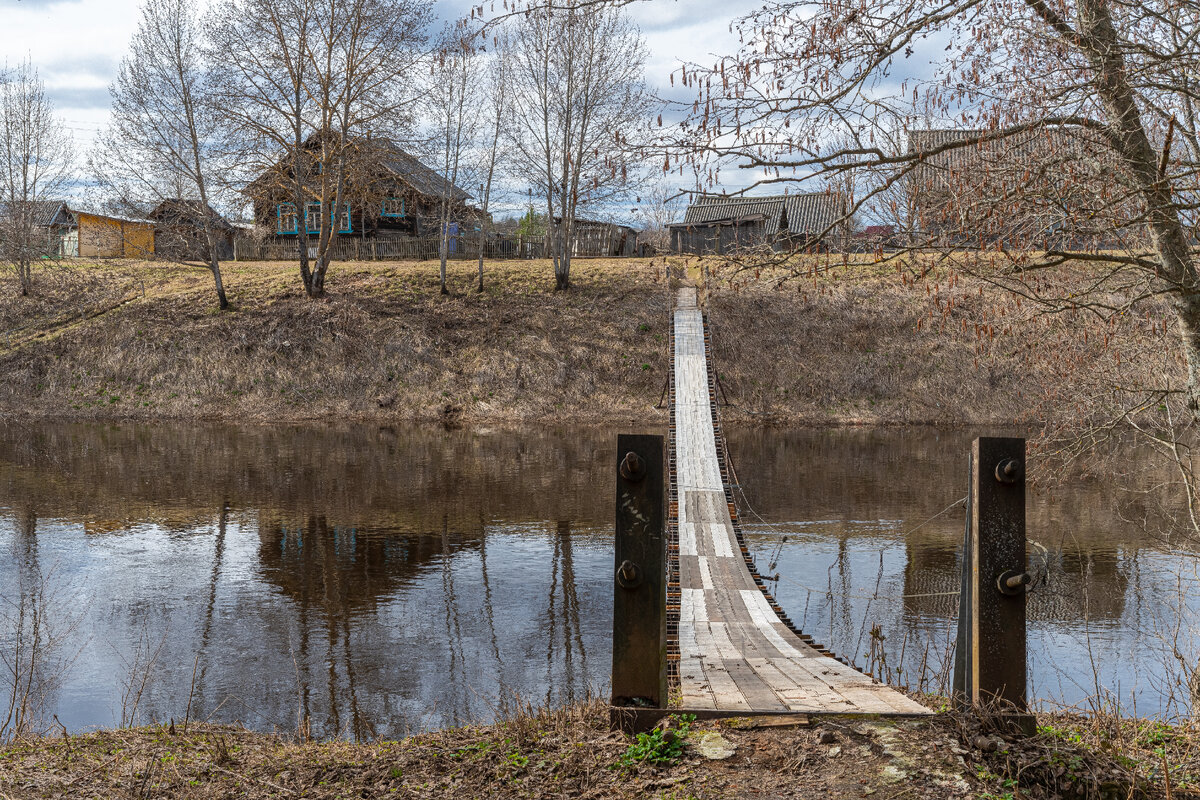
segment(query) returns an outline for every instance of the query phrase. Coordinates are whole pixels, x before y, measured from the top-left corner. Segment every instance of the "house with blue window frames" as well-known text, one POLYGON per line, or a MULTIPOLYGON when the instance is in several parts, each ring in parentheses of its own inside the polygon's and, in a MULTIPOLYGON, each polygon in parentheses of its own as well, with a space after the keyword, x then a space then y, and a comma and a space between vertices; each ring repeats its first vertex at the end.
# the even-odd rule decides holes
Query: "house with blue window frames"
MULTIPOLYGON (((393 239, 432 237, 438 235, 441 205, 444 197, 450 204, 450 230, 464 232, 478 229, 482 213, 468 203, 471 196, 391 141, 383 138, 359 139, 357 162, 347 172, 343 194, 347 198, 335 209, 323 210, 316 191, 322 166, 316 157, 308 158, 314 189, 311 199, 298 208, 294 198, 289 159, 283 159, 251 183, 247 190, 253 204, 255 220, 261 234, 281 240, 293 239, 303 232, 313 237, 319 233, 323 213, 328 213, 336 237, 376 238, 393 239)), ((313 155, 319 152, 318 143, 311 139, 308 148, 313 155)))

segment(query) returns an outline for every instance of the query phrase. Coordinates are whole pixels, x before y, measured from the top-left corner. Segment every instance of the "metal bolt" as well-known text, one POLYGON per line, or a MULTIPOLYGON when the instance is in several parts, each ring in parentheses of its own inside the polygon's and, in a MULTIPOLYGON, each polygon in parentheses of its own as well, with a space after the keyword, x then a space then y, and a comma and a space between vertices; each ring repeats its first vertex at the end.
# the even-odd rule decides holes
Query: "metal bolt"
POLYGON ((995 476, 997 481, 1004 484, 1014 484, 1022 477, 1023 469, 1023 465, 1018 459, 1008 458, 998 463, 995 469, 995 476))
POLYGON ((628 451, 622 462, 619 470, 622 478, 629 481, 639 481, 645 476, 645 466, 641 458, 632 451, 628 451))
POLYGON ((1009 570, 998 576, 996 582, 997 588, 1002 594, 1009 595, 1015 595, 1023 593, 1025 588, 1032 582, 1032 576, 1027 572, 1019 572, 1015 570, 1009 570))
POLYGON ((626 558, 617 570, 617 581, 620 586, 627 589, 632 589, 637 587, 641 582, 641 575, 637 565, 626 558))

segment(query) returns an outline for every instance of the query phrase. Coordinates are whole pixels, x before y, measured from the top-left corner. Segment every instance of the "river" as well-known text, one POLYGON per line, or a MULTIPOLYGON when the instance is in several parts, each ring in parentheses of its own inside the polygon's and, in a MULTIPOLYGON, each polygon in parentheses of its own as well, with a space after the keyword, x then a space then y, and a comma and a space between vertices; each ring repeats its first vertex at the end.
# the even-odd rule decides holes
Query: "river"
MULTIPOLYGON (((568 703, 605 690, 610 664, 614 431, 591 429, 454 430, 369 426, 238 427, 234 426, 45 424, 0 426, 0 650, 11 664, 18 613, 38 609, 44 653, 37 688, 42 707, 70 730, 188 717, 290 732, 301 726, 316 736, 385 737, 494 717, 516 702, 568 703)), ((967 451, 974 431, 921 429, 773 430, 732 430, 730 447, 747 536, 763 571, 778 573, 777 596, 794 621, 832 650, 908 685, 943 686, 955 622, 967 451)), ((1092 476, 1029 493, 1030 558, 1042 579, 1029 598, 1031 693, 1043 701, 1085 705, 1098 694, 1142 715, 1174 716, 1188 711, 1185 663, 1195 663, 1196 569, 1191 551, 1167 545, 1112 481, 1092 476)))

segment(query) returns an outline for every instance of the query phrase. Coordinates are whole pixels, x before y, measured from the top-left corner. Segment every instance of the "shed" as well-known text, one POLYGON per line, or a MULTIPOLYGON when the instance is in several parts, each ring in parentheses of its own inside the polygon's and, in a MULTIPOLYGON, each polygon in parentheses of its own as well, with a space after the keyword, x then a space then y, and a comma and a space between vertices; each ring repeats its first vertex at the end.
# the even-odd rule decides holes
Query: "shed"
MULTIPOLYGON (((0 227, 28 230, 37 241, 28 243, 39 257, 68 257, 77 255, 76 217, 63 200, 36 200, 0 204, 0 227)), ((27 234, 21 233, 23 239, 27 234)))
POLYGON ((147 220, 132 220, 85 212, 77 212, 79 255, 83 257, 106 258, 145 258, 154 254, 154 223, 147 220))
MULTIPOLYGON (((636 255, 638 231, 629 226, 613 222, 576 218, 572 226, 572 249, 571 253, 573 257, 624 257, 636 255)), ((562 217, 554 217, 555 226, 562 225, 562 217)))
POLYGON ((720 254, 757 247, 767 247, 780 253, 821 246, 839 248, 843 245, 842 222, 846 212, 845 198, 841 194, 832 192, 809 193, 766 196, 703 196, 689 207, 682 222, 669 225, 672 252, 702 254, 720 254))
POLYGON ((212 227, 217 239, 216 258, 221 259, 233 259, 234 226, 211 207, 198 201, 173 198, 164 200, 148 216, 155 223, 154 240, 154 253, 160 257, 183 261, 191 260, 210 261, 209 246, 205 229, 206 223, 212 227))

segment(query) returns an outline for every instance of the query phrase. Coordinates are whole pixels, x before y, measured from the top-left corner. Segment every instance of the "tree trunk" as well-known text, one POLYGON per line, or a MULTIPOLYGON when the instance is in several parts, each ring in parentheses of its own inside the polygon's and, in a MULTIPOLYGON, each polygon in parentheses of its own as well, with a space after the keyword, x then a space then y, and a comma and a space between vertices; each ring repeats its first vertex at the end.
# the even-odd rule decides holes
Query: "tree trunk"
POLYGON ((214 257, 210 266, 214 279, 216 293, 218 298, 220 311, 229 309, 229 303, 227 299, 218 262, 216 258, 214 257))
POLYGON ((448 243, 448 227, 444 225, 442 235, 439 244, 439 252, 440 266, 439 270, 440 278, 440 293, 448 296, 447 277, 448 243))
POLYGON ((1106 113, 1113 146, 1136 181, 1147 210, 1146 217, 1153 248, 1161 265, 1163 278, 1175 287, 1175 308, 1184 352, 1188 366, 1187 405, 1194 411, 1200 410, 1200 284, 1177 206, 1172 199, 1170 185, 1159 172, 1159 155, 1150 142, 1128 78, 1126 63, 1106 0, 1082 0, 1079 6, 1080 44, 1094 73, 1093 84, 1106 113))

